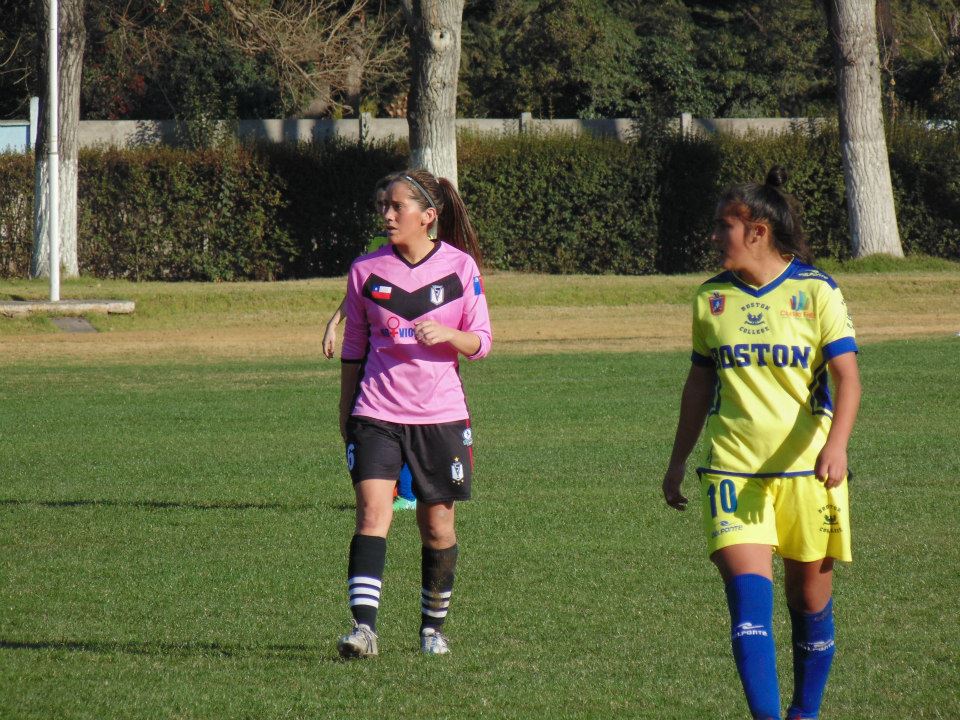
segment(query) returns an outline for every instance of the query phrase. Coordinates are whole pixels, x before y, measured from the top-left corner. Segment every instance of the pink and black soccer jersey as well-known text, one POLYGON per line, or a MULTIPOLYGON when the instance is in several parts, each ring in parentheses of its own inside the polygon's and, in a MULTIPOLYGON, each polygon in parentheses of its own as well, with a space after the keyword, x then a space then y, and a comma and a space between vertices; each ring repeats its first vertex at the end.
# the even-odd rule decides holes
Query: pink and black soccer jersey
POLYGON ((475 333, 480 338, 480 349, 470 359, 479 359, 489 352, 492 340, 491 326, 480 273, 472 257, 439 240, 428 256, 415 265, 409 263, 390 245, 354 261, 349 275, 345 306, 346 322, 341 361, 363 363, 358 393, 351 414, 404 424, 433 424, 467 419, 469 415, 458 370, 458 353, 448 342, 428 347, 416 341, 414 329, 415 322, 430 320, 462 331, 475 333))

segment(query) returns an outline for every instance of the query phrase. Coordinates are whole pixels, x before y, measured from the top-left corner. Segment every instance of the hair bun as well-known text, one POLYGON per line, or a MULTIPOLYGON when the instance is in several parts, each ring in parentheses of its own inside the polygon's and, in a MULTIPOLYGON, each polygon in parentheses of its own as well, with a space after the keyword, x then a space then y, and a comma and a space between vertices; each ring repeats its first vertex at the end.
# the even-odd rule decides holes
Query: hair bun
POLYGON ((776 188, 780 188, 784 186, 787 180, 788 176, 786 169, 779 165, 775 165, 768 171, 765 182, 766 185, 776 188))

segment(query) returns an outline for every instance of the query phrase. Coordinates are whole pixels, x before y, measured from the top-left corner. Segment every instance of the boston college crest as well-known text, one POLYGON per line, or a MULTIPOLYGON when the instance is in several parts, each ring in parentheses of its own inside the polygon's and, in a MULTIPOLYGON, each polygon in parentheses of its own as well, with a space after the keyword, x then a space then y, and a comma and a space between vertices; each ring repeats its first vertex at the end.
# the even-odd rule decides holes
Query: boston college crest
POLYGON ((722 314, 725 308, 725 296, 716 291, 709 297, 710 311, 712 315, 718 315, 722 314))

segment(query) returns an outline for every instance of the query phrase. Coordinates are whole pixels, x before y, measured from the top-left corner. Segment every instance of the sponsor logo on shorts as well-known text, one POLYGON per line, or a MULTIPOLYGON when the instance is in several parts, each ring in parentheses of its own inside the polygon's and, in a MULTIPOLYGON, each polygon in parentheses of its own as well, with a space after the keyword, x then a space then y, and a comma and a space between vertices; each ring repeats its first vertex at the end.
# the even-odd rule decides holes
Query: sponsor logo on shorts
POLYGON ((768 637, 768 632, 764 625, 757 625, 748 621, 739 624, 735 627, 732 634, 734 639, 749 636, 759 636, 768 637))
POLYGON ((451 465, 451 478, 454 483, 458 485, 464 483, 464 470, 463 465, 460 461, 459 457, 455 457, 453 462, 451 465))
POLYGON ((740 523, 736 523, 726 520, 720 520, 718 524, 720 526, 711 533, 711 538, 716 538, 723 534, 740 530, 742 530, 744 526, 740 523))
POLYGON ((436 284, 431 286, 430 291, 430 300, 432 304, 437 305, 443 304, 444 298, 444 286, 442 285, 436 284))
POLYGON ((472 446, 473 443, 472 430, 471 428, 466 428, 462 434, 462 441, 464 446, 472 446))
POLYGON ((818 509, 823 519, 823 524, 820 528, 820 532, 827 533, 842 533, 842 528, 840 525, 840 509, 837 505, 827 504, 818 509))

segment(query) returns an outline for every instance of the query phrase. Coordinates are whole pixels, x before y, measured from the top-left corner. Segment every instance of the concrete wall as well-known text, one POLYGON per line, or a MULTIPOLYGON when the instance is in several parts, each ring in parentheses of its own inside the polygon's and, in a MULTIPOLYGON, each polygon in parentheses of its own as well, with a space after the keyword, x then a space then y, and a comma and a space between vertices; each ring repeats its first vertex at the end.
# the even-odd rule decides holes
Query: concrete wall
MULTIPOLYGON (((364 113, 360 118, 345 120, 317 119, 282 119, 238 120, 232 128, 241 139, 252 139, 276 142, 313 142, 335 136, 355 141, 362 137, 367 140, 407 139, 408 135, 407 120, 400 118, 376 118, 364 113)), ((485 119, 456 119, 458 131, 466 133, 503 135, 515 135, 522 132, 580 134, 609 137, 625 141, 633 134, 633 119, 537 119, 524 112, 519 118, 485 119)), ((186 129, 176 121, 80 121, 78 140, 82 147, 110 146, 133 147, 160 143, 173 146, 181 145, 186 129)), ((821 118, 782 118, 726 119, 693 118, 688 113, 667 122, 686 133, 705 135, 716 133, 742 134, 747 132, 776 133, 796 128, 813 128, 833 120, 821 118)), ((35 111, 32 106, 33 121, 0 121, 0 151, 27 152, 33 147, 31 132, 35 132, 35 111)))

